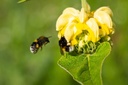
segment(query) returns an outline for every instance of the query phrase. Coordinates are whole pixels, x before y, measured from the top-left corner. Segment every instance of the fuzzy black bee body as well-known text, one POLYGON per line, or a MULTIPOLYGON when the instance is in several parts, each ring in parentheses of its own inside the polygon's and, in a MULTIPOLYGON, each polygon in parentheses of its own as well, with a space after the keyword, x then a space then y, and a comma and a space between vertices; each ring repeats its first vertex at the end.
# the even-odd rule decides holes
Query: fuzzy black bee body
POLYGON ((61 37, 61 39, 59 41, 60 50, 61 54, 64 54, 64 52, 70 52, 74 50, 74 48, 75 47, 71 46, 70 45, 65 38, 66 37, 61 37))
POLYGON ((33 42, 32 43, 30 47, 30 49, 31 53, 35 53, 33 54, 37 53, 39 48, 43 49, 42 48, 42 46, 43 46, 50 42, 48 38, 50 37, 41 36, 33 42))

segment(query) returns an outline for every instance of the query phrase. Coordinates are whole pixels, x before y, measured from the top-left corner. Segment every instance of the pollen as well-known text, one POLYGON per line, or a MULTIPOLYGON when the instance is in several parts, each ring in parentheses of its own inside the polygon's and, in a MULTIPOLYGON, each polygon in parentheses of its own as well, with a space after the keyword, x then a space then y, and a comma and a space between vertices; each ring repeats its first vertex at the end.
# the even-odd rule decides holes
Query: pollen
POLYGON ((36 48, 39 48, 39 44, 36 44, 36 48))
POLYGON ((34 42, 38 42, 36 38, 34 41, 34 42))

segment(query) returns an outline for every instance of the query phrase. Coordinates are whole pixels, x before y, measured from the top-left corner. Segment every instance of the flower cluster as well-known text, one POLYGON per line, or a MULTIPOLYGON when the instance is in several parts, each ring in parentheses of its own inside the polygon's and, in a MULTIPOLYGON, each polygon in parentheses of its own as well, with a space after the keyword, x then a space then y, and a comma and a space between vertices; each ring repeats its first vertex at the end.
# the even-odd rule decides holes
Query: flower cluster
POLYGON ((74 8, 70 7, 65 9, 58 19, 56 23, 56 31, 58 31, 58 37, 60 41, 63 36, 66 40, 66 44, 72 46, 78 46, 78 48, 81 48, 87 44, 87 42, 91 42, 94 43, 99 42, 101 39, 106 38, 103 40, 108 41, 111 39, 110 36, 110 35, 114 33, 113 23, 111 17, 113 14, 110 8, 108 7, 101 7, 95 11, 90 12, 90 7, 88 3, 86 1, 85 3, 84 2, 85 6, 86 7, 82 7, 80 11, 74 8))

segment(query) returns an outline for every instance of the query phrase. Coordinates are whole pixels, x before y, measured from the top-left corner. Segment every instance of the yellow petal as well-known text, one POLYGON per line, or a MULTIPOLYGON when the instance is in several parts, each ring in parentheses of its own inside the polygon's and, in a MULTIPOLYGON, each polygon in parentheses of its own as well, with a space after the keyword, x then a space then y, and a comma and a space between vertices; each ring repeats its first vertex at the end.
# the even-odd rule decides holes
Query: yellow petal
POLYGON ((93 36, 91 36, 93 42, 94 42, 98 41, 99 37, 99 29, 95 19, 94 18, 90 18, 86 23, 93 32, 93 33, 88 34, 93 36), (94 32, 94 37, 93 35, 94 32))
POLYGON ((67 28, 64 28, 58 32, 58 38, 61 39, 61 37, 65 36, 64 35, 65 29, 67 28))
POLYGON ((69 14, 64 14, 66 15, 61 15, 58 19, 56 23, 56 30, 58 31, 64 28, 69 22, 70 20, 70 22, 74 20, 76 18, 74 17, 73 16, 69 14))
POLYGON ((71 23, 67 25, 66 30, 65 28, 64 36, 68 43, 70 41, 74 34, 75 23, 71 23))
POLYGON ((101 24, 105 24, 109 27, 107 28, 112 28, 113 27, 113 23, 111 18, 107 13, 103 11, 99 11, 99 12, 94 13, 94 18, 98 20, 98 22, 100 22, 101 24))
POLYGON ((100 8, 96 10, 96 12, 103 11, 110 15, 110 16, 113 15, 112 10, 108 7, 100 7, 100 8))
POLYGON ((62 29, 69 23, 73 22, 74 20, 74 22, 78 20, 77 17, 78 19, 77 15, 78 17, 79 11, 75 9, 70 7, 71 8, 67 8, 63 11, 62 16, 61 14, 56 23, 56 30, 58 31, 62 29))
POLYGON ((112 12, 110 8, 108 7, 102 7, 98 9, 97 9, 94 14, 94 19, 95 17, 98 21, 99 22, 102 24, 105 24, 109 27, 107 28, 112 28, 113 27, 113 23, 111 17, 110 17, 112 14, 112 12))
POLYGON ((107 25, 103 24, 100 24, 99 34, 101 38, 102 37, 110 34, 110 31, 107 25))
POLYGON ((67 8, 63 11, 63 14, 70 14, 74 16, 78 16, 79 12, 79 10, 77 10, 71 7, 67 8))
POLYGON ((71 41, 71 44, 72 46, 77 44, 77 40, 73 38, 71 41))
POLYGON ((86 14, 84 8, 82 8, 79 15, 79 21, 82 23, 88 19, 87 12, 86 14))

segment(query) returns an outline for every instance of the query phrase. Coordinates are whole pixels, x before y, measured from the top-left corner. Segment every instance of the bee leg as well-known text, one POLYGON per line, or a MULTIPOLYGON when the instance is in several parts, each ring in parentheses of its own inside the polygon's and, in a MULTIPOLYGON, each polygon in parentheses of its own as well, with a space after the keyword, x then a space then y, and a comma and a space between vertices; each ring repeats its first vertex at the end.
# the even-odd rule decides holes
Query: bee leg
POLYGON ((45 42, 44 45, 45 46, 48 42, 45 42))

